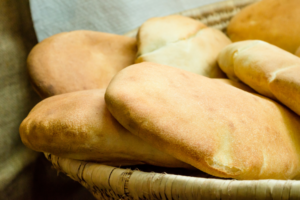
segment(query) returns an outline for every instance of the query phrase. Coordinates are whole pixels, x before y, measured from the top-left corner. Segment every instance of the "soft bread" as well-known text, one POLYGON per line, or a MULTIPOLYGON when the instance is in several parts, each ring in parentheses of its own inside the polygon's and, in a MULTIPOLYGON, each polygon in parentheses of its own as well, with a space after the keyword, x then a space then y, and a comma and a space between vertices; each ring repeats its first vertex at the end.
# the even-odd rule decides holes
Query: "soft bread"
POLYGON ((278 100, 300 115, 300 59, 294 55, 275 46, 262 41, 242 41, 230 45, 223 49, 219 55, 218 61, 221 68, 227 75, 230 78, 234 80, 240 80, 248 85, 261 94, 273 99, 278 100))
POLYGON ((299 0, 261 0, 245 8, 240 12, 233 17, 227 28, 227 33, 229 37, 233 42, 245 40, 262 40, 277 46, 290 52, 294 53, 300 44, 300 28, 299 24, 300 18, 300 7, 299 0))
POLYGON ((54 154, 58 156, 80 160, 95 161, 106 164, 117 166, 123 165, 148 164, 170 167, 190 167, 190 166, 152 147, 136 136, 131 134, 118 123, 111 115, 105 106, 104 97, 104 90, 87 90, 83 91, 75 92, 49 97, 36 105, 22 123, 20 127, 20 135, 23 142, 26 146, 36 151, 46 152, 54 154))
POLYGON ((137 55, 138 57, 145 54, 155 51, 160 48, 171 43, 177 42, 179 40, 184 40, 189 38, 202 29, 207 27, 207 26, 191 18, 178 15, 171 15, 164 17, 155 17, 150 19, 143 23, 139 29, 137 37, 138 47, 138 51, 137 55))
POLYGON ((35 46, 28 57, 27 65, 33 86, 40 96, 44 98, 55 95, 70 92, 91 89, 96 89, 105 88, 113 76, 120 70, 134 62, 136 51, 136 40, 128 37, 111 34, 92 31, 81 31, 76 31, 61 33, 50 37, 44 40, 35 46))
POLYGON ((221 78, 226 77, 217 65, 217 55, 222 48, 231 43, 229 39, 220 31, 216 29, 206 27, 205 25, 200 22, 187 17, 176 15, 171 15, 171 16, 152 18, 145 22, 140 28, 138 32, 138 57, 135 62, 138 63, 148 61, 163 64, 182 69, 209 77, 214 78, 221 78))
POLYGON ((221 82, 179 69, 152 63, 142 63, 127 67, 117 74, 110 83, 106 91, 105 98, 109 111, 126 129, 165 152, 205 172, 216 176, 240 179, 288 179, 297 178, 300 174, 300 120, 298 116, 288 109, 269 99, 256 94, 250 93, 221 82))

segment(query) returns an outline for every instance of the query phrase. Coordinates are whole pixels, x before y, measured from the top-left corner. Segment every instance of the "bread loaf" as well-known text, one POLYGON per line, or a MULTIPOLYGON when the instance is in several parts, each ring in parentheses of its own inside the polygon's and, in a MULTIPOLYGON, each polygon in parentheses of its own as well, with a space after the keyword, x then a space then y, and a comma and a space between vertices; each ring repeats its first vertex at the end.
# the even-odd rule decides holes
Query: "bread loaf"
POLYGON ((299 24, 300 18, 300 7, 299 0, 261 0, 245 8, 240 12, 233 17, 229 24, 227 28, 227 33, 230 39, 234 42, 245 40, 262 40, 277 46, 289 52, 294 53, 300 45, 300 28, 299 24))
POLYGON ((50 37, 44 40, 35 46, 28 57, 27 65, 33 86, 40 96, 44 98, 55 95, 70 92, 91 89, 96 89, 105 88, 113 76, 120 70, 134 62, 136 51, 136 40, 128 37, 92 31, 81 31, 76 31, 61 33, 50 37))
POLYGON ((167 65, 185 70, 212 78, 221 78, 226 77, 219 67, 218 67, 216 59, 219 52, 222 48, 231 43, 229 39, 219 30, 207 27, 200 22, 190 18, 178 15, 172 15, 170 16, 153 18, 148 20, 139 28, 138 35, 138 57, 135 62, 138 63, 146 61, 149 62, 153 62, 167 65))
POLYGON ((106 91, 105 98, 108 109, 112 114, 126 129, 164 152, 173 156, 205 172, 215 176, 239 179, 288 179, 299 178, 300 172, 300 117, 288 109, 272 100, 256 94, 250 93, 221 82, 179 69, 167 66, 147 62, 127 67, 118 73, 111 81, 106 91))
POLYGON ((227 75, 230 78, 236 80, 240 80, 248 85, 261 94, 278 101, 284 104, 295 112, 300 115, 300 59, 294 55, 275 46, 262 41, 244 41, 231 44, 223 49, 219 55, 218 61, 221 68, 227 75))
POLYGON ((47 152, 62 157, 80 160, 95 161, 109 165, 117 166, 124 165, 147 164, 170 167, 185 167, 190 168, 190 166, 168 155, 157 150, 136 136, 131 134, 114 119, 106 108, 104 100, 104 90, 88 90, 59 95, 48 98, 36 105, 22 123, 20 127, 20 135, 23 142, 26 146, 36 151, 47 152))

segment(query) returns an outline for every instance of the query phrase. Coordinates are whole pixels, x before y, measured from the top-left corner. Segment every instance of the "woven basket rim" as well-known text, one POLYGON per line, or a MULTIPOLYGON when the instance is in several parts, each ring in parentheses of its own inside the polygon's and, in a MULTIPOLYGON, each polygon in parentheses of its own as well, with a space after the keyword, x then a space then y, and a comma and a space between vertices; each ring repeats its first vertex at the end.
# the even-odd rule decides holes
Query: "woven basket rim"
MULTIPOLYGON (((225 0, 223 1, 214 3, 202 6, 177 13, 174 13, 174 15, 181 15, 193 18, 194 19, 198 20, 208 25, 208 26, 212 26, 205 20, 202 18, 206 18, 211 15, 220 12, 228 10, 232 10, 237 9, 238 11, 242 8, 252 3, 254 3, 259 1, 261 0, 225 0)), ((139 27, 136 28, 124 34, 124 36, 132 37, 136 37, 139 27)), ((214 27, 224 31, 224 27, 220 28, 221 27, 214 27)))
MULTIPOLYGON (((61 158, 48 153, 44 153, 46 158, 52 163, 54 168, 59 171, 64 173, 74 180, 80 183, 89 190, 90 190, 97 199, 200 199, 232 199, 287 199, 291 198, 296 199, 300 199, 300 181, 296 180, 227 180, 211 178, 187 177, 188 176, 149 172, 142 172, 138 170, 123 169, 116 167, 108 166, 92 162, 79 161, 65 158, 61 158)), ((219 2, 181 12, 177 14, 194 18, 212 27, 225 31, 229 21, 240 9, 259 0, 228 0, 219 2)), ((139 28, 124 34, 126 36, 135 37, 139 28)))
POLYGON ((291 198, 296 199, 300 199, 300 181, 296 180, 276 180, 272 179, 256 180, 233 180, 235 179, 226 180, 215 178, 190 177, 186 176, 152 172, 143 172, 138 170, 124 169, 105 165, 93 162, 80 161, 59 157, 48 153, 44 153, 46 158, 50 161, 56 170, 65 174, 85 187, 98 199, 161 199, 160 197, 165 196, 167 197, 162 199, 186 199, 191 200, 206 197, 203 199, 229 199, 233 198, 238 199, 287 199, 291 198))

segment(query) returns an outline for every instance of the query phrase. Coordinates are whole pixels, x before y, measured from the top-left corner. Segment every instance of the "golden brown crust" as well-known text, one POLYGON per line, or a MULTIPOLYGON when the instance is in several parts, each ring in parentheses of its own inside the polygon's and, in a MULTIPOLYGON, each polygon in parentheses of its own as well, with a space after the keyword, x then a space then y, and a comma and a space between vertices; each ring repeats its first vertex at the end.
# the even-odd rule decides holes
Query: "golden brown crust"
POLYGON ((300 104, 299 106, 300 98, 300 59, 294 55, 266 42, 258 41, 242 41, 230 45, 223 49, 219 55, 218 61, 221 68, 227 75, 230 78, 235 80, 238 79, 250 86, 259 93, 275 100, 279 101, 287 106, 299 115, 300 115, 300 104))
POLYGON ((300 44, 300 28, 299 24, 300 18, 300 11, 299 13, 300 6, 298 0, 262 0, 247 7, 233 17, 227 28, 227 33, 229 37, 233 42, 245 40, 262 40, 275 45, 288 51, 294 53, 300 44))
POLYGON ((76 31, 61 33, 48 38, 35 46, 28 57, 27 64, 30 76, 35 90, 44 98, 55 95, 70 92, 91 89, 96 89, 105 88, 113 76, 120 70, 134 62, 136 51, 136 40, 128 37, 92 31, 82 31, 76 31))
POLYGON ((81 160, 95 161, 116 166, 124 165, 143 164, 151 164, 160 166, 175 167, 185 167, 190 168, 190 166, 177 160, 170 156, 157 150, 129 132, 120 125, 111 115, 105 105, 104 98, 104 90, 87 90, 54 96, 46 99, 36 105, 22 123, 20 127, 20 133, 23 143, 28 147, 36 151, 47 152, 63 157, 81 160))
POLYGON ((145 22, 140 28, 138 34, 138 56, 135 63, 146 62, 153 62, 170 66, 182 69, 209 77, 214 78, 222 78, 226 77, 217 64, 217 55, 222 48, 231 43, 227 36, 217 29, 209 28, 200 22, 187 17, 176 15, 172 15, 170 16, 153 18, 145 22))
POLYGON ((104 97, 104 90, 88 90, 59 95, 48 98, 36 105, 22 123, 20 127, 20 135, 23 142, 26 146, 36 151, 47 152, 63 157, 81 160, 95 161, 116 166, 125 165, 144 164, 146 163, 160 166, 175 167, 185 167, 189 168, 190 166, 168 155, 157 150, 129 132, 118 123, 111 115, 105 106, 104 97))
POLYGON ((216 176, 240 179, 291 179, 300 174, 300 121, 299 116, 277 103, 259 95, 243 91, 224 83, 178 69, 153 63, 142 63, 128 67, 116 75, 107 88, 105 98, 109 110, 112 114, 126 129, 165 152, 205 172, 216 176))

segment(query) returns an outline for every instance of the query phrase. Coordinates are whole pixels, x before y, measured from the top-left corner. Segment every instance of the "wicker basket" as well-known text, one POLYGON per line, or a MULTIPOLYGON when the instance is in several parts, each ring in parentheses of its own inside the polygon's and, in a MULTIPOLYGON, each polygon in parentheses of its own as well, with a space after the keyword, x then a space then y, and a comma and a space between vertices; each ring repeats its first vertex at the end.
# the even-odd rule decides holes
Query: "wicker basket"
MULTIPOLYGON (((46 153, 45 154, 46 158, 53 164, 54 168, 60 172, 64 173, 74 180, 79 182, 91 192, 98 199, 173 199, 171 200, 184 199, 190 200, 199 199, 275 199, 300 199, 300 181, 263 180, 253 181, 243 181, 223 179, 210 176, 203 173, 195 175, 178 175, 170 174, 170 170, 166 169, 167 173, 147 172, 143 172, 138 170, 126 169, 102 165, 97 163, 87 162, 80 161, 62 158, 46 153)), ((244 7, 259 0, 228 0, 223 2, 217 3, 186 11, 179 14, 196 19, 212 27, 225 31, 230 19, 244 7)), ((136 37, 137 29, 126 34, 127 36, 136 37)))

